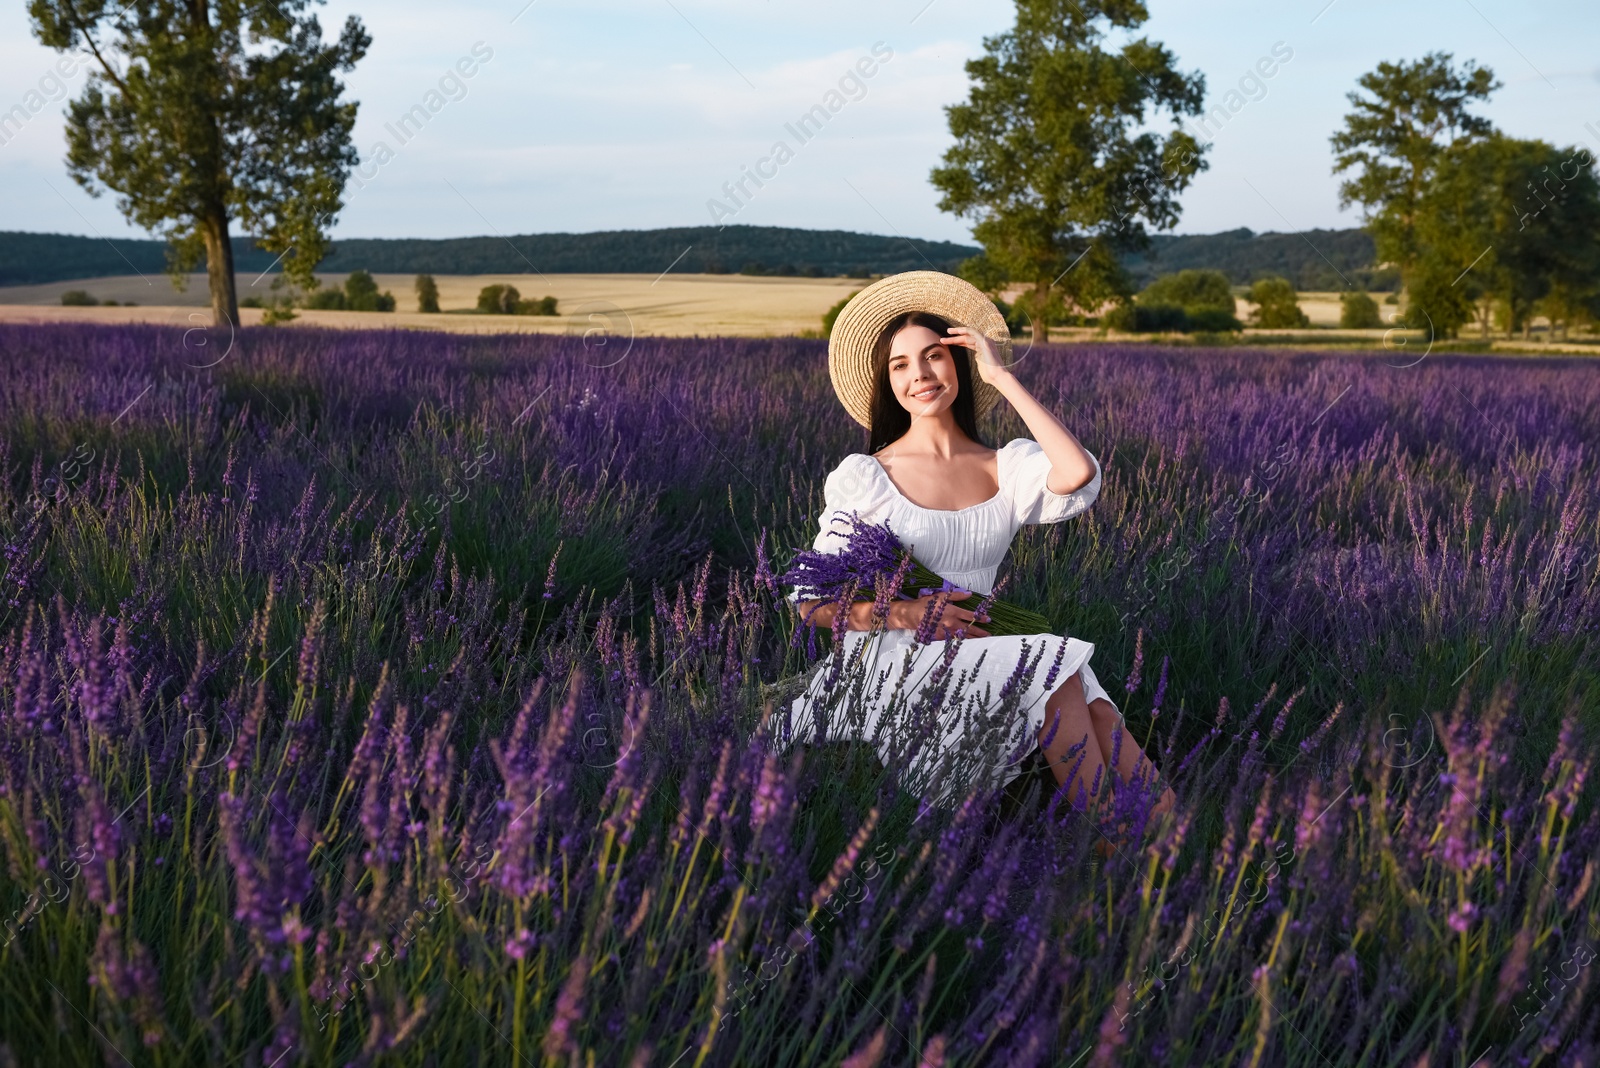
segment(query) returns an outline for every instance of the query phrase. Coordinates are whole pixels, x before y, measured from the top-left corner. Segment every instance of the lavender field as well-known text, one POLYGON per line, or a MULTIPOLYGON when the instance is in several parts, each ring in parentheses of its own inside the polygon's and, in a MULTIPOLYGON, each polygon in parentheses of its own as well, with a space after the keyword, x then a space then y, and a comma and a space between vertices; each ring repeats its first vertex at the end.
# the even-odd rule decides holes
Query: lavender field
MULTIPOLYGON (((1003 571, 1007 595, 1097 646, 1093 665, 1179 797, 1171 817, 1148 822, 1136 793, 1102 827, 1043 786, 934 806, 857 745, 786 746, 786 705, 816 656, 774 576, 816 534, 823 476, 864 441, 829 387, 825 342, 250 329, 231 339, 155 326, 0 326, 0 844, 0 1064, 713 1066, 1600 1065, 1600 820, 1590 773, 1600 732, 1600 366, 1591 361, 1090 346, 1034 349, 1017 373, 1103 463, 1105 489, 1087 514, 1059 526, 1024 528, 1003 571), (1096 849, 1119 820, 1129 841, 1096 849)), ((1010 410, 984 428, 992 446, 1028 432, 1010 410)))

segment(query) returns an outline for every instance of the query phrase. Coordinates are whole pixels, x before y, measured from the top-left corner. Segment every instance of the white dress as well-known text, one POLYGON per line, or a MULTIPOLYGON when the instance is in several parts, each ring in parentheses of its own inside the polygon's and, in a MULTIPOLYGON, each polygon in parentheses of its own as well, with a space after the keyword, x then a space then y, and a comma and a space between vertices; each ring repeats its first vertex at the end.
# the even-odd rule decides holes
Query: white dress
MULTIPOLYGON (((903 498, 875 457, 857 452, 846 456, 824 482, 825 503, 813 549, 824 552, 842 551, 844 523, 835 520, 835 510, 857 511, 864 522, 887 524, 921 563, 956 586, 984 595, 992 592, 998 569, 1021 525, 1059 523, 1083 513, 1098 496, 1103 474, 1094 455, 1092 480, 1071 494, 1056 494, 1045 486, 1052 464, 1036 440, 1017 437, 997 450, 998 493, 987 501, 961 509, 929 509, 903 498)), ((963 638, 948 667, 951 681, 965 674, 964 701, 945 703, 937 711, 939 737, 922 746, 913 766, 922 776, 935 775, 932 761, 972 733, 971 746, 994 783, 1002 786, 1020 775, 1019 761, 1036 745, 1049 695, 1076 671, 1080 673, 1086 700, 1110 699, 1089 666, 1093 644, 1067 635, 1039 634, 963 638), (1022 691, 1018 711, 1006 723, 983 725, 971 719, 974 707, 995 708, 1000 691, 1025 655, 1036 667, 1022 691)), ((901 707, 887 726, 906 734, 905 706, 919 704, 915 695, 956 644, 952 638, 917 645, 913 629, 882 630, 869 646, 869 631, 846 631, 840 644, 847 663, 866 663, 866 683, 847 693, 848 666, 835 684, 834 707, 827 713, 827 736, 872 740, 886 767, 894 765, 904 744, 879 727, 891 703, 901 707)), ((837 648, 821 661, 806 692, 789 704, 787 721, 779 728, 784 747, 813 738, 813 702, 825 697, 824 685, 841 650, 837 648)), ((788 597, 800 601, 798 587, 788 597)))

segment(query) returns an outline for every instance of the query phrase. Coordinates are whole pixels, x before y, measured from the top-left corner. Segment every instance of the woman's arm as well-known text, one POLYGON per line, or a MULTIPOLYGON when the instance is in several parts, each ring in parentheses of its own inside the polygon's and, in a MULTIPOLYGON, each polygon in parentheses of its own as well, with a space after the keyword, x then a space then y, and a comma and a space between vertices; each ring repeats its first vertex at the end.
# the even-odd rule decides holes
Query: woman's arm
POLYGON ((1008 373, 993 383, 1021 417, 1051 462, 1051 472, 1046 482, 1046 488, 1059 495, 1071 494, 1088 484, 1094 478, 1095 468, 1087 452, 1060 420, 1031 395, 1013 374, 1008 373))
MULTIPOLYGON (((813 623, 820 629, 831 629, 838 610, 838 603, 833 601, 801 600, 797 604, 801 620, 813 623)), ((873 601, 856 601, 850 607, 845 626, 846 630, 866 631, 871 629, 871 615, 873 601)), ((897 629, 894 624, 898 614, 892 604, 885 629, 897 629)))
MULTIPOLYGON (((914 599, 892 601, 889 605, 883 629, 918 630, 929 610, 929 603, 940 595, 931 593, 914 599)), ((988 631, 980 625, 988 620, 987 614, 980 621, 975 612, 952 603, 947 599, 935 630, 935 637, 943 637, 945 633, 963 629, 972 637, 988 636, 988 631)), ((831 629, 839 607, 836 601, 800 600, 796 604, 802 623, 809 621, 821 629, 831 629)), ((845 630, 870 631, 873 625, 872 612, 875 602, 862 600, 850 604, 845 630)), ((953 594, 963 598, 972 592, 958 587, 953 594)))
POLYGON ((975 371, 983 381, 997 389, 1018 413, 1051 463, 1051 472, 1045 487, 1057 495, 1069 495, 1086 485, 1094 478, 1095 468, 1089 455, 1055 415, 1029 394, 1011 370, 999 364, 993 343, 983 334, 967 326, 951 325, 946 341, 965 346, 974 354, 975 371))

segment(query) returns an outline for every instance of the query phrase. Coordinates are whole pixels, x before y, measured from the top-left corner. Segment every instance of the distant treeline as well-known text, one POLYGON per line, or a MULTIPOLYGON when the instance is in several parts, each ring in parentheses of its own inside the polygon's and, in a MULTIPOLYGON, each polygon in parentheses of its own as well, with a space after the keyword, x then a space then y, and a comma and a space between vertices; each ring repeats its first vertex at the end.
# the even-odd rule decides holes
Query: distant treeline
MULTIPOLYGON (((443 239, 340 239, 317 270, 341 273, 361 269, 375 273, 457 275, 557 273, 661 273, 669 268, 678 273, 739 273, 829 276, 887 274, 930 267, 954 273, 961 261, 980 252, 977 246, 860 233, 730 225, 721 230, 711 227, 443 239)), ((157 240, 115 240, 35 233, 0 233, 0 284, 12 285, 164 271, 164 243, 157 240)), ((276 258, 255 248, 250 237, 233 239, 236 270, 241 274, 266 270, 276 258)))
POLYGON ((1152 246, 1147 254, 1126 259, 1124 264, 1140 289, 1157 277, 1187 269, 1221 270, 1236 285, 1247 285, 1272 274, 1289 279, 1299 291, 1395 290, 1399 283, 1398 271, 1376 269, 1374 239, 1365 229, 1311 230, 1295 233, 1256 233, 1244 228, 1208 235, 1152 235, 1152 246))
MULTIPOLYGON (((373 273, 459 275, 554 273, 652 273, 734 273, 861 277, 932 268, 955 273, 961 261, 980 252, 977 246, 848 232, 729 225, 721 230, 711 227, 443 239, 348 239, 336 241, 318 270, 341 273, 362 269, 373 273)), ((1372 270, 1373 242, 1367 232, 1355 230, 1256 234, 1244 229, 1213 235, 1155 235, 1150 253, 1127 262, 1138 283, 1191 266, 1222 270, 1233 282, 1244 285, 1267 273, 1286 276, 1301 290, 1347 288, 1341 274, 1357 287, 1393 288, 1372 270)), ((116 240, 52 234, 0 232, 0 285, 16 285, 165 271, 165 244, 158 240, 116 240)), ((276 257, 253 247, 253 239, 242 237, 233 240, 236 271, 243 275, 268 270, 276 257)))

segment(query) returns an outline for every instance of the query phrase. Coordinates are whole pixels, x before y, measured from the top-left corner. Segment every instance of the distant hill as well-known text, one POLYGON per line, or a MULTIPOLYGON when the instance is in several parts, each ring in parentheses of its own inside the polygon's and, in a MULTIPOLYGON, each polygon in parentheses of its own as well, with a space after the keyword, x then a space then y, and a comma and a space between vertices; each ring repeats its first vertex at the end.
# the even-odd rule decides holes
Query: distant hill
MULTIPOLYGON (((428 273, 444 275, 554 273, 659 273, 667 269, 689 273, 753 273, 826 276, 884 274, 927 268, 955 272, 962 260, 980 252, 977 246, 851 232, 729 225, 722 229, 702 227, 442 239, 341 239, 318 269, 336 274, 364 268, 375 273, 428 273)), ((1214 235, 1155 235, 1149 254, 1129 260, 1128 267, 1141 285, 1156 275, 1191 267, 1217 268, 1242 285, 1265 273, 1283 274, 1301 289, 1343 289, 1344 279, 1373 288, 1386 288, 1384 276, 1372 270, 1373 244, 1362 230, 1308 231, 1303 234, 1262 233, 1242 229, 1214 235)), ((158 240, 110 240, 58 234, 0 232, 0 285, 18 285, 164 271, 165 243, 158 240)), ((251 237, 235 237, 233 245, 237 273, 254 275, 272 267, 276 257, 255 248, 251 237)))
POLYGON ((1242 228, 1209 235, 1154 235, 1148 254, 1127 260, 1126 266, 1141 286, 1158 275, 1190 268, 1223 270, 1235 284, 1247 284, 1264 275, 1275 274, 1288 278, 1299 290, 1334 291, 1353 285, 1375 290, 1395 289, 1399 278, 1394 270, 1377 270, 1372 237, 1363 229, 1311 230, 1296 233, 1256 232, 1242 228))
MULTIPOLYGON (((760 273, 825 276, 883 274, 930 268, 954 272, 961 261, 980 252, 977 246, 860 233, 772 227, 732 226, 643 230, 442 239, 340 239, 318 270, 339 273, 362 269, 377 273, 426 273, 454 275, 552 273, 659 273, 669 269, 685 273, 760 273)), ((130 274, 163 272, 166 243, 158 240, 108 240, 64 235, 0 232, 0 286, 130 274)), ((237 237, 233 241, 236 270, 240 275, 266 270, 276 257, 254 248, 252 238, 237 237)))

